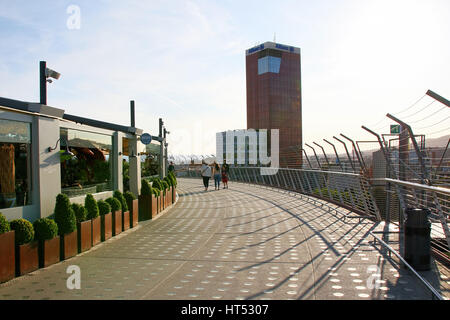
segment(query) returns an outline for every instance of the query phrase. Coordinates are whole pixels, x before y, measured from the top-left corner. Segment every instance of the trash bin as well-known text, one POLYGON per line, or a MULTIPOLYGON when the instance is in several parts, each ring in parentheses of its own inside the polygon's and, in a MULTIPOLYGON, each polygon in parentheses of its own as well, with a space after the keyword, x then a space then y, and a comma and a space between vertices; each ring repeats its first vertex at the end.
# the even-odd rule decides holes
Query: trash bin
POLYGON ((404 259, 416 270, 422 271, 429 270, 431 261, 430 260, 431 244, 430 246, 431 223, 428 218, 431 212, 427 209, 408 208, 406 211, 406 216, 404 232, 404 259))

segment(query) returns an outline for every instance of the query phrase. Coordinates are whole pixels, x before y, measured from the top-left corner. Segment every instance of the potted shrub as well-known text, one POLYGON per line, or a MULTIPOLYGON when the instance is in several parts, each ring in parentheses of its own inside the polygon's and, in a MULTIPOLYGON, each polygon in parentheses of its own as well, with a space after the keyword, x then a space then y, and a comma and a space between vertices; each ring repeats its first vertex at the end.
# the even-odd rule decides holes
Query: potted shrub
POLYGON ((10 229, 10 224, 4 216, 0 212, 0 283, 8 281, 14 278, 15 274, 15 231, 10 229))
POLYGON ((99 208, 97 202, 93 196, 92 194, 87 194, 85 200, 85 207, 87 211, 87 219, 91 220, 91 236, 92 234, 91 240, 92 238, 91 246, 94 246, 101 242, 101 219, 99 213, 99 208))
POLYGON ((111 207, 112 215, 112 226, 113 236, 116 236, 122 232, 122 217, 121 204, 119 200, 113 197, 111 197, 105 200, 108 202, 111 207))
POLYGON ((164 209, 164 204, 163 200, 164 194, 164 188, 159 178, 156 178, 153 180, 152 187, 158 190, 158 200, 157 198, 158 206, 158 213, 162 212, 164 209))
POLYGON ((117 199, 121 203, 122 217, 122 231, 125 231, 129 229, 130 225, 130 214, 127 202, 123 194, 118 190, 114 191, 113 197, 117 199))
POLYGON ((56 223, 53 219, 45 218, 37 219, 33 224, 35 234, 35 238, 38 242, 39 263, 39 267, 44 268, 56 263, 60 261, 60 238, 58 235, 58 227, 56 223))
POLYGON ((174 173, 173 172, 169 172, 168 176, 169 178, 172 182, 172 203, 175 203, 176 199, 176 191, 177 181, 174 173))
POLYGON ((139 220, 142 221, 148 220, 152 218, 152 189, 148 181, 144 179, 142 181, 141 194, 138 199, 139 205, 139 220))
POLYGON ((75 214, 77 223, 77 229, 78 249, 78 253, 84 252, 88 250, 92 247, 92 225, 91 220, 87 219, 87 211, 84 206, 80 204, 75 203, 71 205, 75 214))
POLYGON ((58 231, 60 238, 60 242, 61 260, 65 260, 78 254, 78 247, 77 224, 76 217, 69 200, 68 196, 64 194, 59 194, 56 199, 55 210, 54 209, 55 221, 58 226, 58 231))
POLYGON ((152 218, 156 217, 159 212, 161 211, 160 200, 160 190, 156 188, 152 188, 152 218))
POLYGON ((168 206, 172 205, 172 181, 169 176, 166 176, 164 179, 168 186, 167 192, 167 196, 168 206))
POLYGON ((18 276, 23 275, 36 270, 39 268, 38 244, 37 241, 33 241, 34 239, 34 232, 33 225, 28 221, 24 219, 17 219, 10 222, 11 229, 15 231, 16 260, 16 275, 18 276))
POLYGON ((100 200, 97 202, 99 210, 99 214, 101 218, 101 241, 105 241, 111 238, 112 236, 112 218, 111 207, 106 201, 100 200))
POLYGON ((134 228, 138 224, 138 220, 139 210, 138 211, 139 204, 138 206, 139 201, 138 200, 132 192, 128 191, 124 193, 125 200, 126 198, 127 205, 130 210, 130 228, 134 228))

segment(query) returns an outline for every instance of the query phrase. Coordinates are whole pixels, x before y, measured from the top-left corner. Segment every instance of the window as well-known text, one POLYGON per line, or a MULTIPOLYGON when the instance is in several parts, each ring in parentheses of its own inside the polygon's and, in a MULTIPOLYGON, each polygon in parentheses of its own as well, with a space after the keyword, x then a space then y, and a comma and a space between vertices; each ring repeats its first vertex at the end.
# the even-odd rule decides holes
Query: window
POLYGON ((0 120, 0 208, 9 208, 23 206, 31 204, 31 124, 23 122, 8 120, 0 120))
POLYGON ((112 161, 112 136, 70 129, 61 128, 60 132, 61 138, 61 181, 62 193, 66 194, 70 197, 74 197, 90 193, 95 193, 112 190, 112 170, 113 166, 112 161), (68 148, 74 155, 74 157, 66 156, 62 154, 68 148))
POLYGON ((269 72, 278 74, 280 70, 281 62, 281 58, 277 57, 270 56, 266 56, 258 59, 258 75, 260 75, 269 72))

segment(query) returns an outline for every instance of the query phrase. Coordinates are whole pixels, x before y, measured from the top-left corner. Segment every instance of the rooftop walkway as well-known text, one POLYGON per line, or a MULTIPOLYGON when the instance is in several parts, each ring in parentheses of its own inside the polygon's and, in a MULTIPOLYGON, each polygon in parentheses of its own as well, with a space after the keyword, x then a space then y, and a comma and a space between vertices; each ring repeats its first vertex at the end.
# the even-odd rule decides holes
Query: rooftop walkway
MULTIPOLYGON (((345 211, 335 211, 308 200, 305 196, 285 191, 231 182, 230 189, 215 191, 213 187, 206 193, 199 179, 179 179, 179 201, 155 220, 140 223, 139 227, 123 233, 83 254, 66 261, 13 280, 0 286, 0 299, 171 299, 184 300, 207 299, 306 299, 430 299, 431 295, 418 280, 380 249, 380 245, 374 246, 369 232, 377 227, 376 223, 367 219, 343 218, 345 211), (72 264, 81 268, 81 290, 69 290, 66 286, 68 275, 66 270, 72 264)), ((428 278, 449 287, 448 275, 438 274, 433 263, 433 271, 426 272, 428 278)))

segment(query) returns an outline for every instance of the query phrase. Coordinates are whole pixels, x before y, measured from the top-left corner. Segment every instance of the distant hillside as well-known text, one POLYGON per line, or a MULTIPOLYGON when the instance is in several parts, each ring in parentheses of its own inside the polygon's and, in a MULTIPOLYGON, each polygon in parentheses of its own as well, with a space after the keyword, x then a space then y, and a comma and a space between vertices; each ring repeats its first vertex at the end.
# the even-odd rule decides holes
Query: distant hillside
POLYGON ((426 143, 426 147, 441 147, 445 148, 447 144, 450 137, 450 135, 446 135, 438 138, 432 139, 427 139, 425 143, 426 143))

